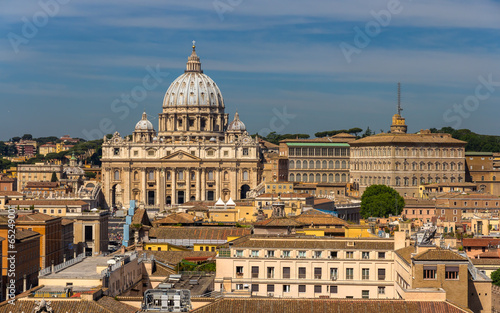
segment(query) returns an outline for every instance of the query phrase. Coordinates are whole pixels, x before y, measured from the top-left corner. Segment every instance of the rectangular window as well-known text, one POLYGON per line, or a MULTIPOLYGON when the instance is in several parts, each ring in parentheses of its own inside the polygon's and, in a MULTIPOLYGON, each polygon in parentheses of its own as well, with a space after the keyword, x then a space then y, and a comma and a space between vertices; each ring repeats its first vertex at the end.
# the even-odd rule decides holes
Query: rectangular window
POLYGON ((338 293, 338 286, 330 286, 330 293, 334 293, 334 294, 338 293))
POLYGON ((251 291, 254 292, 258 292, 259 290, 259 284, 252 284, 251 287, 251 291))
POLYGON ((336 268, 330 268, 330 279, 333 280, 337 280, 338 274, 338 269, 336 268))
POLYGON ((354 252, 352 251, 347 251, 346 254, 346 259, 353 259, 354 257, 354 252))
POLYGON ((378 270, 378 280, 385 280, 386 272, 386 270, 382 268, 381 268, 379 269, 378 270))
POLYGON ((362 252, 362 259, 369 259, 369 252, 362 252))
POLYGON ((385 252, 378 252, 378 258, 381 259, 385 259, 385 252))
POLYGON ((274 292, 274 285, 272 285, 268 284, 267 287, 267 292, 274 292))
POLYGON ((321 279, 322 277, 322 268, 320 268, 316 267, 315 269, 314 267, 314 278, 317 279, 321 279))
POLYGON ((274 278, 274 267, 267 267, 267 278, 274 278))
POLYGON ((435 266, 424 266, 423 269, 423 279, 436 279, 436 275, 437 267, 435 266))
POLYGON ((321 258, 322 254, 322 252, 320 251, 314 251, 314 257, 317 258, 321 258))
POLYGON ((445 271, 445 279, 454 280, 458 280, 459 278, 458 273, 459 275, 459 267, 457 266, 446 266, 445 271))
POLYGON ((298 252, 299 258, 305 258, 306 256, 306 251, 300 251, 298 252))
POLYGON ((362 298, 365 299, 369 299, 369 290, 362 290, 362 298))
POLYGON ((283 257, 288 258, 292 255, 291 254, 289 250, 284 250, 282 253, 283 257))
POLYGON ((322 286, 320 285, 314 285, 314 293, 321 293, 322 291, 322 286))
POLYGON ((259 267, 257 266, 252 266, 251 268, 252 278, 258 278, 259 276, 259 267))
POLYGON ((299 285, 298 288, 299 293, 305 293, 306 291, 306 285, 299 285))
POLYGON ((369 269, 367 268, 363 268, 362 271, 362 280, 369 280, 369 269))
POLYGON ((237 276, 242 276, 243 274, 243 266, 236 266, 236 272, 237 276))
POLYGON ((338 252, 336 251, 331 251, 330 254, 330 258, 335 259, 338 257, 338 252))
POLYGON ((248 154, 248 148, 243 148, 243 156, 248 156, 249 152, 248 154))
POLYGON ((236 250, 236 257, 243 257, 243 250, 236 250))
POLYGON ((251 257, 258 257, 259 255, 259 250, 252 250, 251 253, 251 257))
POLYGON ((290 278, 290 267, 283 267, 283 277, 281 278, 290 278))
POLYGON ((268 250, 267 253, 267 257, 274 257, 274 250, 268 250))
POLYGON ((304 267, 299 267, 298 270, 298 278, 301 279, 305 279, 306 277, 306 268, 304 267))
POLYGON ((378 287, 378 294, 382 294, 381 295, 385 294, 385 287, 381 286, 382 287, 378 287))
POLYGON ((346 268, 346 280, 353 280, 353 268, 346 268))
POLYGON ((283 285, 283 292, 285 293, 289 293, 290 291, 290 285, 283 285))

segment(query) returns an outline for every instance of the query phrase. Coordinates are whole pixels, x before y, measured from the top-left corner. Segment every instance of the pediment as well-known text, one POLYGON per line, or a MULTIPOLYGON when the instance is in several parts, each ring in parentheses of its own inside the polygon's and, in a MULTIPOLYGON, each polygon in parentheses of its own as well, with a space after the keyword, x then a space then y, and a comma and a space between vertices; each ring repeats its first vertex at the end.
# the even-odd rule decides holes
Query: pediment
POLYGON ((188 160, 197 161, 201 161, 201 159, 197 157, 183 151, 178 151, 162 158, 161 159, 161 160, 166 161, 166 160, 171 161, 190 161, 188 160))

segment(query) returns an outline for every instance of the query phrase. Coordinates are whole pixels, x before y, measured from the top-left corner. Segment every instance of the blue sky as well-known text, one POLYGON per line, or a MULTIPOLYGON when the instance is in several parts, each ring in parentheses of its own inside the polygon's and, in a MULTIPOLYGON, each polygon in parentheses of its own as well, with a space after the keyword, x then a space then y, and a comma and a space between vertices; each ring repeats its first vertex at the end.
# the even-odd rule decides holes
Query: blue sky
POLYGON ((251 133, 275 130, 281 133, 304 133, 356 127, 387 131, 396 108, 397 82, 401 81, 403 113, 411 132, 426 128, 448 126, 471 129, 480 133, 500 135, 498 119, 500 115, 500 2, 449 0, 438 1, 354 0, 347 1, 249 0, 134 1, 128 0, 61 0, 21 1, 5 0, 0 6, 0 141, 29 132, 35 136, 69 135, 90 139, 110 128, 129 135, 145 108, 156 128, 165 91, 173 80, 182 73, 191 50, 191 41, 195 39, 204 72, 218 83, 226 103, 226 111, 232 116, 237 109, 251 133), (158 68, 168 75, 126 114, 112 111, 111 104, 141 85, 148 68, 158 68), (342 46, 351 48, 350 63, 342 51, 342 46), (283 111, 292 116, 282 123, 280 117, 283 111), (391 18, 377 21, 376 14, 391 18), (356 41, 357 36, 363 36, 370 41, 356 41))

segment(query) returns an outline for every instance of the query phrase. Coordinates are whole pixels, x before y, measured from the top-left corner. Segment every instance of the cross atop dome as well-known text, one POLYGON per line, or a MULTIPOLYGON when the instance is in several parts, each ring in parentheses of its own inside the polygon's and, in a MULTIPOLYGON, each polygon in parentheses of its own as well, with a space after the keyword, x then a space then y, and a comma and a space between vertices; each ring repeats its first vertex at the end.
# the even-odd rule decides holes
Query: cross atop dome
POLYGON ((195 47, 196 42, 194 39, 192 42, 192 53, 188 58, 188 60, 185 73, 186 72, 191 72, 204 73, 201 69, 201 64, 200 59, 197 55, 195 50, 196 46, 195 47))

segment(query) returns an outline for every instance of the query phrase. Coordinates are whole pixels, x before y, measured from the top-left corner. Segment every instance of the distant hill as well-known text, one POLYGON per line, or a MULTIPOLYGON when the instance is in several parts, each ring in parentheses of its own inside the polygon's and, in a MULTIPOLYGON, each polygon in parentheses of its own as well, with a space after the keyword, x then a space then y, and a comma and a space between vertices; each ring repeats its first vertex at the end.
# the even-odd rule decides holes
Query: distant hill
POLYGON ((431 132, 436 133, 446 133, 451 134, 453 138, 465 141, 467 142, 466 151, 481 152, 500 152, 500 136, 484 135, 479 134, 475 133, 468 129, 462 129, 456 130, 451 127, 444 127, 440 129, 430 128, 431 132))

